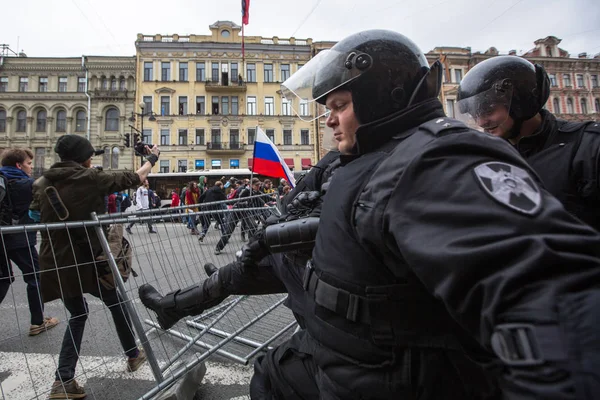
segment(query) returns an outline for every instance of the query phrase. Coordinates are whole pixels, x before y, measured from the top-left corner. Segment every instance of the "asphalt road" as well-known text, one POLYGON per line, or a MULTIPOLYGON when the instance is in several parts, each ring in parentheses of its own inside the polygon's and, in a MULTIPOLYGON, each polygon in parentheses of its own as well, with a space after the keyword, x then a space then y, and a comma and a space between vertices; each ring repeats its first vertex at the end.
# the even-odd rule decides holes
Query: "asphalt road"
MULTIPOLYGON (((158 233, 149 233, 146 225, 136 224, 132 229, 133 235, 126 234, 135 249, 134 268, 139 276, 126 282, 127 292, 143 324, 149 342, 160 366, 165 367, 188 342, 151 327, 145 320, 155 321, 155 315, 144 308, 137 297, 137 288, 144 283, 152 283, 163 294, 171 290, 189 286, 206 278, 202 265, 209 261, 220 267, 233 260, 235 253, 242 245, 239 225, 225 250, 219 255, 214 255, 214 247, 221 234, 213 226, 202 243, 181 222, 160 222, 154 225, 158 233)), ((223 333, 232 333, 239 329, 244 329, 238 336, 242 339, 224 344, 219 354, 212 354, 207 362, 207 373, 199 389, 197 399, 247 399, 249 381, 252 374, 252 364, 256 347, 278 334, 270 345, 275 345, 290 336, 294 328, 291 312, 277 303, 282 301, 283 294, 236 299, 237 303, 228 301, 224 306, 232 308, 226 312, 207 312, 197 319, 197 323, 205 325, 213 323, 214 334, 206 333, 199 339, 210 347, 224 340, 223 333), (265 315, 260 315, 270 308, 274 309, 265 315)), ((29 325, 29 314, 24 282, 18 275, 0 309, 0 398, 8 400, 45 399, 51 386, 68 314, 59 300, 46 304, 45 315, 59 318, 61 322, 56 328, 34 337, 27 336, 29 325)), ((134 373, 125 372, 125 360, 109 311, 98 298, 87 295, 90 311, 82 346, 76 380, 85 386, 89 399, 138 399, 157 385, 148 363, 134 373)), ((162 373, 169 378, 169 373, 205 354, 206 348, 194 345, 180 356, 172 367, 162 373)), ((198 336, 201 330, 183 321, 173 327, 178 333, 191 337, 198 336)))

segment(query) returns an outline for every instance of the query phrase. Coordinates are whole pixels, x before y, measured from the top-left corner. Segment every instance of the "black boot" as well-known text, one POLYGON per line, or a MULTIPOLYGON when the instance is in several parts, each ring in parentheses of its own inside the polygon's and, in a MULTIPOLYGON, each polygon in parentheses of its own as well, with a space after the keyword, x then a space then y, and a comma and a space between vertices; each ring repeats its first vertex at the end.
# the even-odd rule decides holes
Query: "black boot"
POLYGON ((152 310, 156 313, 158 321, 162 329, 166 330, 170 328, 183 317, 200 314, 207 308, 204 302, 203 290, 201 285, 197 285, 171 292, 163 297, 154 287, 148 284, 143 284, 138 290, 140 299, 144 306, 152 310))
POLYGON ((209 277, 219 270, 218 269, 214 264, 210 263, 206 263, 204 266, 204 269, 207 274, 209 277))

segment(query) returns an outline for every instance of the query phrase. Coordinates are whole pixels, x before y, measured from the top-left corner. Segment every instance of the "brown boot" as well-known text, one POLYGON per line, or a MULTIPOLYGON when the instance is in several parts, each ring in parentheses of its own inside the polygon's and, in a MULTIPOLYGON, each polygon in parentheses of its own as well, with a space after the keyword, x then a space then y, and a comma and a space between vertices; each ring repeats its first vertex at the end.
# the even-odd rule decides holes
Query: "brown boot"
POLYGON ((48 330, 56 326, 59 322, 60 321, 56 318, 50 317, 45 317, 43 323, 40 325, 31 325, 29 331, 29 336, 35 336, 48 330))
POLYGON ((82 399, 86 397, 85 389, 81 386, 73 379, 66 382, 59 381, 55 381, 52 386, 48 399, 59 399, 63 400, 78 399, 82 399))
POLYGON ((127 369, 129 372, 133 372, 137 371, 140 367, 146 360, 147 358, 144 350, 143 349, 139 349, 139 353, 137 357, 133 358, 128 358, 127 363, 127 369))

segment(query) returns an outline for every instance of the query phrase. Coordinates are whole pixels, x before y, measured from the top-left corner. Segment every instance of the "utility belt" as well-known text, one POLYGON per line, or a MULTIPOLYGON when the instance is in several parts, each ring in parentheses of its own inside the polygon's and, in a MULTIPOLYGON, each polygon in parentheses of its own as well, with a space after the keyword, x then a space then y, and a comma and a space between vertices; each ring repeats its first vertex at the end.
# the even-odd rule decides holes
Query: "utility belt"
POLYGON ((370 341, 379 347, 417 347, 438 348, 463 351, 456 337, 456 324, 437 300, 416 284, 399 284, 376 286, 365 286, 364 295, 349 292, 324 281, 317 276, 312 260, 308 260, 303 279, 303 286, 309 297, 317 305, 346 319, 349 325, 347 329, 337 326, 347 334, 358 331, 349 327, 354 324, 360 324, 368 326, 369 337, 359 337, 359 339, 370 341))

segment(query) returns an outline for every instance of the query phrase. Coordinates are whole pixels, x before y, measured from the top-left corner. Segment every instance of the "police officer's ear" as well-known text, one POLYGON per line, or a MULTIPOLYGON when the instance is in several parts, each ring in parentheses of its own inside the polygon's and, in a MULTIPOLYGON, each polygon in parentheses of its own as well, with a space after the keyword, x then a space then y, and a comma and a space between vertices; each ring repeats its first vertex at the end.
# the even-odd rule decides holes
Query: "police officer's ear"
POLYGON ((542 66, 538 64, 534 64, 536 73, 536 87, 534 95, 538 101, 540 110, 544 105, 549 98, 550 90, 550 80, 546 72, 542 66))
POLYGON ((442 84, 442 70, 443 72, 442 64, 438 59, 423 76, 414 91, 408 103, 407 107, 425 100, 438 97, 439 96, 442 84))

